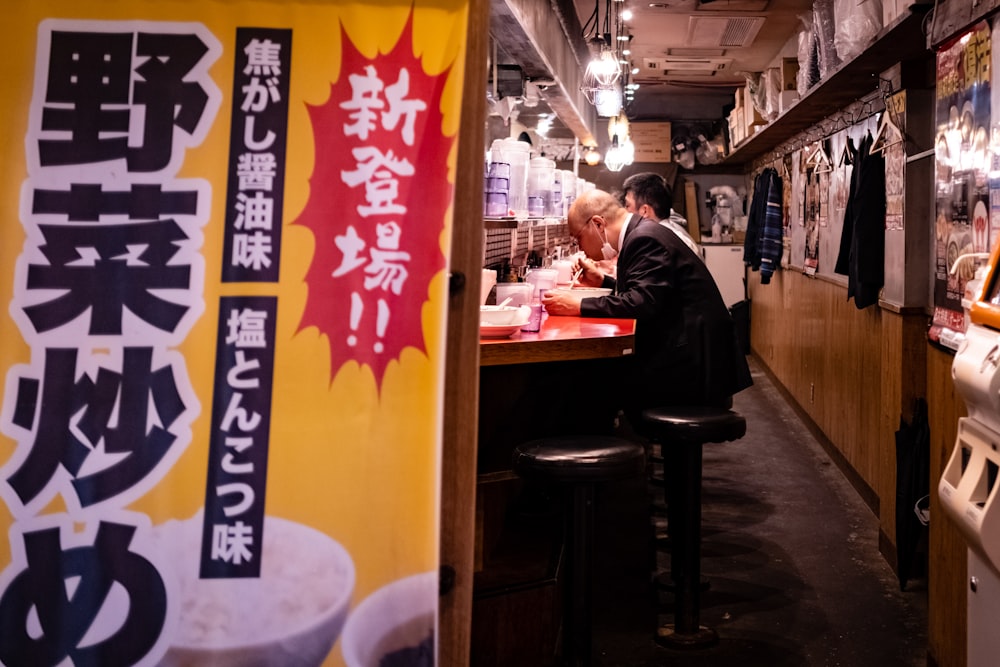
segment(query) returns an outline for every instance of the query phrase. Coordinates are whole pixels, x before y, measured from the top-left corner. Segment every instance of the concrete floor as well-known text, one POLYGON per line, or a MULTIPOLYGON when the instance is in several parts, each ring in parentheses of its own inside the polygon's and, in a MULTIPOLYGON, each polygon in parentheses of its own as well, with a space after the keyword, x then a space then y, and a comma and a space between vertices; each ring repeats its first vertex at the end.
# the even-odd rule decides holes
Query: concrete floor
MULTIPOLYGON (((656 623, 670 622, 672 594, 655 592, 649 581, 648 485, 642 479, 601 488, 597 500, 597 541, 595 590, 594 665, 600 667, 658 665, 732 667, 827 666, 874 667, 926 665, 926 587, 924 579, 911 580, 903 593, 895 574, 878 551, 878 521, 764 373, 752 363, 755 385, 734 398, 734 409, 747 418, 747 435, 740 441, 704 447, 702 575, 711 583, 701 599, 701 623, 715 629, 721 640, 714 648, 681 651, 664 649, 654 642, 656 623)), ((669 563, 665 555, 658 556, 661 566, 669 563)))

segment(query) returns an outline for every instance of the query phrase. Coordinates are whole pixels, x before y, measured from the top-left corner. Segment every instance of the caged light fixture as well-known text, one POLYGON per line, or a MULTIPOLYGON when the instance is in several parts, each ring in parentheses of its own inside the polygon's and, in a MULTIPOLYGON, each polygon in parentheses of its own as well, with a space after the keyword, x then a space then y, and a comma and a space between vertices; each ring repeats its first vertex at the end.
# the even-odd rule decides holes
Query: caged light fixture
POLYGON ((617 134, 612 138, 612 144, 606 153, 604 159, 605 166, 609 171, 616 172, 620 171, 626 165, 626 154, 619 142, 617 134))
POLYGON ((616 116, 620 112, 622 104, 622 93, 618 81, 621 75, 621 68, 613 53, 602 45, 600 55, 589 63, 584 76, 584 83, 581 89, 589 103, 594 105, 599 116, 606 117, 616 116))
POLYGON ((595 91, 594 96, 593 103, 599 117, 615 117, 622 111, 622 95, 620 90, 617 85, 607 89, 602 89, 595 91))
POLYGON ((612 52, 607 46, 602 44, 598 57, 590 61, 585 72, 585 85, 588 83, 601 88, 607 88, 612 86, 617 82, 621 75, 621 70, 618 60, 612 52))
POLYGON ((622 113, 608 121, 608 129, 611 145, 605 156, 605 165, 611 171, 620 171, 624 166, 632 164, 634 159, 634 145, 630 138, 629 123, 625 115, 622 113))
POLYGON ((627 48, 632 36, 625 31, 622 20, 620 4, 612 5, 611 0, 605 0, 605 9, 602 25, 600 8, 601 0, 595 0, 595 10, 584 26, 584 36, 591 45, 596 54, 586 67, 581 90, 589 103, 594 105, 598 115, 602 117, 615 117, 622 111, 623 103, 622 72, 624 67, 629 72, 629 62, 623 59, 623 50, 627 48))

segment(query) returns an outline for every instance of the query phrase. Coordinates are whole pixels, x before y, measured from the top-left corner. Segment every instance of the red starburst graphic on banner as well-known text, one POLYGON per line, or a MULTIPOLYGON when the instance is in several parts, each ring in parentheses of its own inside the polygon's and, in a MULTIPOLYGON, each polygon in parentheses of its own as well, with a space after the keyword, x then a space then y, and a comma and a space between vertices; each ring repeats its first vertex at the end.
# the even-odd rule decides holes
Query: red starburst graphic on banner
POLYGON ((380 386, 386 366, 408 346, 426 352, 421 315, 432 277, 447 265, 439 243, 454 186, 447 179, 447 158, 454 138, 442 135, 441 95, 449 71, 433 76, 427 75, 412 51, 412 16, 392 52, 370 59, 363 56, 342 29, 343 52, 341 74, 325 104, 308 108, 315 138, 316 157, 308 202, 296 223, 307 226, 315 235, 315 254, 307 272, 308 298, 300 329, 315 326, 328 337, 331 354, 331 380, 343 364, 352 361, 371 367, 380 386))

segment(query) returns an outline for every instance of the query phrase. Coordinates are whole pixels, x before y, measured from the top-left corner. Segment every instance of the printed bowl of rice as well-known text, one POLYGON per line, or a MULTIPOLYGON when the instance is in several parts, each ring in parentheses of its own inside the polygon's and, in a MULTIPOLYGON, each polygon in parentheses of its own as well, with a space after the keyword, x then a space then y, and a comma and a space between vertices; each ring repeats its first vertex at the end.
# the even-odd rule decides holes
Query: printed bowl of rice
POLYGON ((248 667, 281 665, 285 667, 319 667, 330 652, 344 626, 355 583, 355 569, 350 555, 339 543, 327 535, 306 525, 272 516, 265 516, 260 578, 200 579, 198 572, 202 522, 200 513, 187 521, 168 521, 154 529, 154 535, 168 561, 174 564, 181 607, 179 620, 169 650, 160 664, 164 667, 185 667, 199 665, 218 667, 248 667))
POLYGON ((438 595, 438 572, 435 570, 398 579, 387 584, 367 596, 351 613, 344 628, 341 648, 347 667, 434 667, 436 651, 434 638, 438 595))

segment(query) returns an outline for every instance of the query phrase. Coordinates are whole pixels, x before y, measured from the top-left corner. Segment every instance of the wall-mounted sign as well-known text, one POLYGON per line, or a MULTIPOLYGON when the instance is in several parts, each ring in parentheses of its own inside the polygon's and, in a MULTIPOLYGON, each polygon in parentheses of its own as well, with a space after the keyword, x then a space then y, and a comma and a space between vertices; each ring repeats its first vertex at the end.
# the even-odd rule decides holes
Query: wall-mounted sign
POLYGON ((671 141, 671 122, 631 122, 629 125, 632 141, 635 148, 634 162, 672 162, 671 141))

